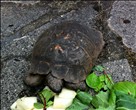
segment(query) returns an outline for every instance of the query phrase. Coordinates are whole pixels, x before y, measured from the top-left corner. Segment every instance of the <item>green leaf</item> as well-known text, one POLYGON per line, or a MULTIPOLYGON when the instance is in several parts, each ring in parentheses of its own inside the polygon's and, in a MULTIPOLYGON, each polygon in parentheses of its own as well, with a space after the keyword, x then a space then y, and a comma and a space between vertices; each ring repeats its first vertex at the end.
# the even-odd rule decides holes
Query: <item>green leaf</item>
POLYGON ((34 103, 34 108, 38 109, 42 109, 44 106, 44 105, 38 102, 36 103, 34 103))
POLYGON ((130 109, 123 107, 119 107, 115 109, 118 110, 136 110, 134 109, 130 109))
POLYGON ((99 65, 95 66, 94 67, 92 70, 95 71, 103 72, 104 71, 104 67, 103 67, 99 65))
POLYGON ((89 105, 92 99, 92 97, 89 93, 81 91, 79 91, 78 90, 77 95, 76 97, 83 103, 88 105, 88 103, 89 105))
MULTIPOLYGON (((94 72, 89 75, 88 76, 86 79, 86 82, 89 87, 92 88, 97 92, 99 92, 103 87, 105 91, 106 89, 107 91, 107 89, 112 87, 112 85, 106 77, 107 76, 103 75, 97 76, 94 72), (106 83, 106 84, 105 85, 105 83, 106 83)), ((112 82, 112 79, 111 80, 112 82)))
POLYGON ((90 107, 80 102, 80 99, 79 101, 76 97, 73 101, 73 103, 67 108, 65 109, 68 110, 85 110, 89 108, 90 107))
POLYGON ((94 110, 115 110, 115 106, 111 105, 110 106, 106 108, 101 106, 97 109, 94 110))
POLYGON ((116 101, 116 95, 114 91, 112 89, 109 93, 109 104, 111 105, 115 105, 116 101))
POLYGON ((103 88, 105 89, 103 90, 108 90, 108 88, 106 84, 105 84, 103 88))
POLYGON ((101 91, 96 95, 94 96, 92 100, 92 104, 95 108, 99 108, 100 106, 105 108, 109 106, 108 100, 109 96, 108 98, 109 94, 109 92, 107 91, 105 92, 101 91))
POLYGON ((136 97, 136 83, 132 82, 124 81, 126 82, 119 82, 115 84, 114 84, 113 88, 115 91, 119 91, 123 93, 133 95, 131 96, 136 97))
POLYGON ((121 110, 122 107, 122 110, 134 110, 132 109, 136 110, 136 98, 135 98, 131 95, 125 93, 119 92, 121 91, 117 91, 115 92, 117 97, 116 100, 116 109, 120 110, 119 109, 121 110))
POLYGON ((100 75, 99 78, 101 82, 105 81, 105 75, 103 74, 104 75, 100 75))
POLYGON ((106 75, 108 76, 105 75, 105 82, 106 86, 110 89, 111 89, 113 85, 113 81, 110 75, 106 75))
POLYGON ((100 83, 101 83, 99 78, 95 73, 91 73, 91 74, 87 76, 86 81, 87 85, 92 88, 94 88, 94 89, 98 87, 100 83))
POLYGON ((53 101, 47 101, 49 102, 45 105, 48 107, 52 105, 53 105, 53 101))
POLYGON ((104 89, 105 84, 102 82, 96 87, 98 88, 95 88, 96 93, 97 92, 101 90, 103 87, 104 89))
POLYGON ((40 96, 43 102, 44 102, 43 99, 43 97, 41 95, 42 94, 46 100, 46 103, 48 103, 49 99, 50 99, 56 94, 50 90, 51 89, 46 88, 44 89, 40 92, 40 95, 40 96))

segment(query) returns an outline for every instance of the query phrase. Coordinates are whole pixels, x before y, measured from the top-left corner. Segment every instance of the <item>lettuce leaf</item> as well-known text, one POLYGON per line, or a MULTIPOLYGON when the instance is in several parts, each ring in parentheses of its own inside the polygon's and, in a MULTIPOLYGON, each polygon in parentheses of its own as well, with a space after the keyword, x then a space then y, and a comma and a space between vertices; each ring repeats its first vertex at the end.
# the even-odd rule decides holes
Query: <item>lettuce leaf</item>
POLYGON ((96 108, 102 107, 107 108, 109 105, 108 99, 109 97, 109 92, 108 91, 106 92, 100 91, 98 94, 93 97, 92 101, 92 105, 96 108))
POLYGON ((135 99, 132 95, 120 92, 121 91, 117 91, 115 92, 116 94, 116 109, 119 110, 136 110, 136 97, 135 99))
POLYGON ((81 101, 80 103, 80 99, 79 101, 76 97, 73 101, 73 103, 67 108, 65 109, 68 110, 85 110, 89 109, 89 106, 85 104, 84 105, 81 101))
POLYGON ((92 98, 91 94, 90 94, 86 92, 81 91, 77 91, 77 96, 76 96, 82 103, 87 104, 87 105, 91 103, 92 99, 92 98))
POLYGON ((115 91, 119 91, 126 94, 133 95, 131 96, 136 97, 136 83, 127 81, 123 81, 125 82, 119 82, 114 84, 113 89, 115 91))

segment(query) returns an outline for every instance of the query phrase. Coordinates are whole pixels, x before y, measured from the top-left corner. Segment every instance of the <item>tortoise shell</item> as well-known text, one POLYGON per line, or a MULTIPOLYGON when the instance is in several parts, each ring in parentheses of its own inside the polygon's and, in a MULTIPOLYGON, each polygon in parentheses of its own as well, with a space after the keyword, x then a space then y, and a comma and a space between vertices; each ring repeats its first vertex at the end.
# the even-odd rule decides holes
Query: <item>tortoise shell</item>
POLYGON ((56 92, 60 92, 63 86, 73 89, 79 89, 84 90, 86 87, 85 81, 86 77, 90 71, 96 60, 103 47, 104 43, 102 35, 100 32, 94 29, 91 29, 74 21, 65 21, 65 22, 55 25, 46 30, 38 39, 35 45, 32 53, 32 57, 31 68, 28 75, 25 80, 26 84, 30 85, 31 86, 36 86, 44 83, 45 84, 49 86, 52 90, 56 92))

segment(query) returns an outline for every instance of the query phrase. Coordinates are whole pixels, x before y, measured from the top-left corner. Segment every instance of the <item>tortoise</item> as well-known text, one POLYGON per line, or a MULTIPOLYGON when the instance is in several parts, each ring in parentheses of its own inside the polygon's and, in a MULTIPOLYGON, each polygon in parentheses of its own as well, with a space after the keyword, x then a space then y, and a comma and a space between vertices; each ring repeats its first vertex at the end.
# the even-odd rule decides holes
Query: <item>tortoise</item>
POLYGON ((84 25, 81 25, 79 22, 75 21, 64 21, 66 22, 59 23, 53 26, 52 26, 48 29, 40 36, 36 42, 32 52, 32 56, 31 67, 28 75, 26 76, 25 81, 26 84, 32 86, 37 86, 44 83, 46 85, 52 90, 57 93, 58 91, 58 94, 61 90, 63 86, 74 90, 81 89, 79 90, 84 90, 86 89, 86 85, 85 80, 87 76, 91 70, 94 64, 104 45, 104 43, 102 35, 99 31, 90 28, 84 25))

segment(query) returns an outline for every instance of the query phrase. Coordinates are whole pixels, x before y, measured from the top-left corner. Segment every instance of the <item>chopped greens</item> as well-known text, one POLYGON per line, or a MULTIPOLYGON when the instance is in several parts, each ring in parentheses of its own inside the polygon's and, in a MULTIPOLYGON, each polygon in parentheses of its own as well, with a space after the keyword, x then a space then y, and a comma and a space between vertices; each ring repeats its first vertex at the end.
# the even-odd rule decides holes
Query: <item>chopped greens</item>
POLYGON ((123 82, 119 82, 115 84, 114 84, 113 88, 115 91, 119 91, 126 94, 133 95, 131 96, 136 97, 136 83, 132 82, 125 81, 123 82))
POLYGON ((117 92, 116 90, 116 97, 117 95, 116 100, 116 109, 119 110, 136 110, 136 98, 135 98, 131 95, 120 92, 117 92))
POLYGON ((42 103, 36 102, 38 103, 34 103, 34 107, 38 109, 40 109, 44 108, 44 105, 42 103))
POLYGON ((109 92, 108 91, 106 92, 100 91, 98 94, 93 97, 92 101, 92 105, 96 108, 102 107, 107 108, 109 106, 108 99, 109 92))
POLYGON ((76 96, 82 103, 86 104, 90 104, 92 100, 92 98, 91 94, 90 94, 86 92, 81 91, 77 91, 77 96, 76 96))
POLYGON ((98 92, 102 89, 106 90, 111 89, 114 83, 113 82, 111 76, 106 73, 103 67, 99 66, 95 66, 97 67, 94 67, 93 71, 94 70, 91 74, 88 75, 86 79, 86 83, 89 87, 93 89, 97 92, 98 92), (95 72, 96 72, 97 69, 98 71, 103 73, 103 74, 98 76, 95 72))
POLYGON ((92 74, 88 75, 87 79, 86 77, 86 82, 89 87, 94 89, 95 91, 99 91, 101 88, 102 87, 101 82, 99 78, 95 73, 90 73, 92 74))
POLYGON ((85 104, 82 103, 79 99, 75 98, 73 101, 73 103, 67 108, 65 109, 68 110, 85 110, 89 108, 89 106, 85 104))
POLYGON ((35 105, 33 106, 37 109, 40 109, 48 107, 52 105, 53 105, 53 101, 49 100, 56 95, 55 94, 55 93, 50 90, 51 89, 46 88, 44 89, 40 92, 39 93, 40 98, 42 101, 42 103, 38 102, 33 104, 35 105))
MULTIPOLYGON (((87 102, 87 99, 83 98, 79 98, 81 97, 85 97, 85 93, 90 94, 86 92, 84 93, 79 97, 77 91, 77 97, 82 103, 88 105, 89 108, 90 106, 89 110, 136 110, 136 83, 127 81, 121 82, 113 83, 112 77, 108 74, 106 73, 104 68, 101 66, 96 66, 95 68, 94 66, 92 73, 89 74, 86 79, 86 84, 92 89, 97 92, 97 94, 93 96, 89 95, 91 96, 90 101, 87 102), (97 75, 96 72, 98 71, 102 73, 101 75, 97 75)), ((69 110, 73 110, 75 109, 71 109, 69 110)), ((83 108, 82 110, 84 110, 83 108)))

